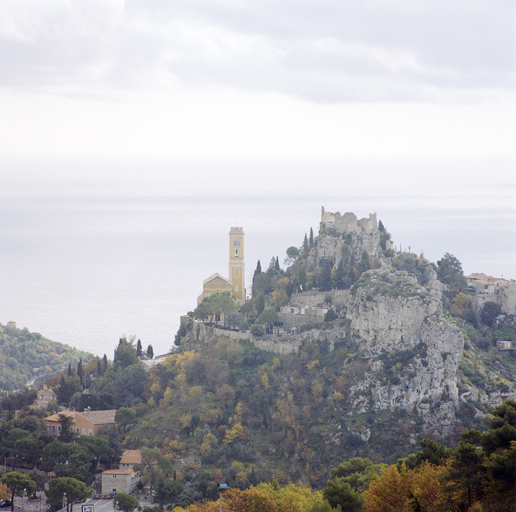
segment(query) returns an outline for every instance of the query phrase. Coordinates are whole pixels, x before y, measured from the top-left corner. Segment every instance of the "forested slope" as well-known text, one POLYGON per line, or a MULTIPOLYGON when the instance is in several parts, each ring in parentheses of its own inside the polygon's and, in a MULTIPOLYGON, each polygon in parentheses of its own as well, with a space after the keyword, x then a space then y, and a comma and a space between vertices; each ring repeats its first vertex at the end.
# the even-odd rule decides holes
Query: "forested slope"
POLYGON ((34 379, 36 383, 41 382, 47 377, 71 364, 75 366, 81 357, 87 361, 92 355, 60 343, 49 340, 38 333, 30 333, 27 328, 21 329, 0 325, 0 389, 9 391, 19 389, 34 379))

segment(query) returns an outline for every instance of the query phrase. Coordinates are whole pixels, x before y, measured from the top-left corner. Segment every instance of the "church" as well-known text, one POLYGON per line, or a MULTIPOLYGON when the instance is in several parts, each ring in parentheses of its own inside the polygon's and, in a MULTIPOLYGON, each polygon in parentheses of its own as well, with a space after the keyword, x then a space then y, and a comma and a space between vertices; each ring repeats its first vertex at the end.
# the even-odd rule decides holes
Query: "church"
POLYGON ((229 279, 224 277, 219 272, 212 275, 203 281, 203 287, 202 294, 197 298, 197 303, 200 304, 204 298, 218 292, 230 291, 242 305, 246 301, 245 278, 244 249, 244 232, 242 227, 231 227, 229 234, 229 279))

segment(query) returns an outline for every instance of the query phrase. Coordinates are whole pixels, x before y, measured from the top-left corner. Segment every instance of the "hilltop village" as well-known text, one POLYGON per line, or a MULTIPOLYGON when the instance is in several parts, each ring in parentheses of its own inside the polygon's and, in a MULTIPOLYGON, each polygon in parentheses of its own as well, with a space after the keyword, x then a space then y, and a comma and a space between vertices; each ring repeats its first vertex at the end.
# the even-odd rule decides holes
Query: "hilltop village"
POLYGON ((139 505, 149 512, 175 507, 190 512, 212 512, 217 506, 220 482, 230 488, 225 495, 234 510, 285 510, 286 502, 299 504, 298 512, 377 511, 374 499, 398 479, 410 492, 396 497, 400 510, 417 502, 425 510, 492 510, 491 503, 507 503, 506 511, 513 510, 516 476, 509 470, 516 453, 516 426, 515 281, 475 274, 465 277, 459 259, 448 253, 434 264, 420 255, 395 250, 391 235, 374 213, 360 220, 352 213, 329 212, 322 208, 318 233, 308 230, 297 247, 287 247, 284 269, 275 255, 266 267, 257 262, 250 291, 245 288, 245 237, 243 227, 229 228, 228 273, 216 273, 205 279, 195 309, 182 316, 172 352, 158 360, 136 340, 121 338, 112 361, 66 351, 37 335, 12 325, 0 326, 1 348, 15 347, 19 354, 37 354, 40 361, 67 361, 65 369, 46 379, 43 387, 6 394, 2 400, 1 452, 13 478, 23 480, 28 472, 23 488, 44 491, 52 511, 94 495, 98 499, 115 500, 119 509, 130 511, 139 505), (468 467, 471 480, 460 478, 468 467))

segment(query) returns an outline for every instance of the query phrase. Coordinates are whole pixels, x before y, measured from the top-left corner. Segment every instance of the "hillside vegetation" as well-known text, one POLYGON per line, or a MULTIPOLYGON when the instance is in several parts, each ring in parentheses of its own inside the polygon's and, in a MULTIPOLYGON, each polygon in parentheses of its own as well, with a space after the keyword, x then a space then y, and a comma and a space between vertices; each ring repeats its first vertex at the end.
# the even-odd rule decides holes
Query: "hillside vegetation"
POLYGON ((76 365, 81 358, 88 360, 92 355, 60 343, 49 340, 38 333, 30 333, 27 328, 21 329, 0 325, 0 390, 10 391, 20 389, 29 382, 40 383, 54 373, 66 367, 70 364, 76 365))

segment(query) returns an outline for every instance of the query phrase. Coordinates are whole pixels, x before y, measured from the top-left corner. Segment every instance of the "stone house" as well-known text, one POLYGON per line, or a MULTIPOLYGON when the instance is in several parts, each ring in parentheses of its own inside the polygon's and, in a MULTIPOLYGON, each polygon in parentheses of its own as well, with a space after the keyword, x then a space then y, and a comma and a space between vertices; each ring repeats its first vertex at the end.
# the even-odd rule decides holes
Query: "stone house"
POLYGON ((140 474, 129 468, 124 469, 113 469, 104 471, 101 475, 101 491, 102 495, 106 495, 120 493, 120 492, 130 494, 135 490, 140 479, 140 474))
POLYGON ((35 403, 32 406, 32 408, 45 408, 52 402, 57 402, 57 396, 53 390, 44 385, 43 387, 37 390, 37 395, 35 403))

